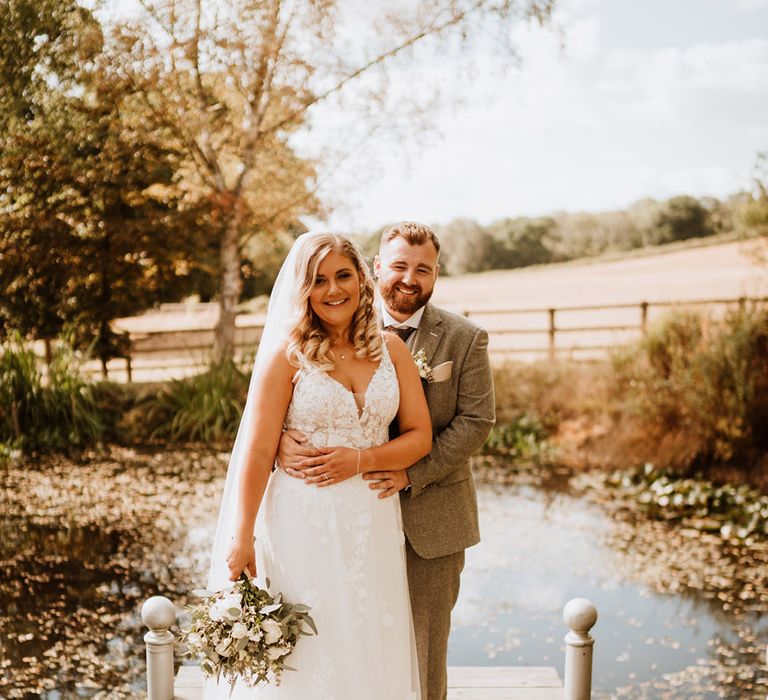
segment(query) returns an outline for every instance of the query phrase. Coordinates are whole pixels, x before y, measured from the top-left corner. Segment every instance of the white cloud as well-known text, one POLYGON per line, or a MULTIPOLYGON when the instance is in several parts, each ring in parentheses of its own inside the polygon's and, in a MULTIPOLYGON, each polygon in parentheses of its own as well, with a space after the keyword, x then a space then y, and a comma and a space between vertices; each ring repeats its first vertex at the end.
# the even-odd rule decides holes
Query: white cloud
POLYGON ((748 11, 755 11, 763 9, 768 7, 768 0, 736 0, 736 4, 740 9, 748 11))
MULTIPOLYGON (((404 173, 400 157, 382 158, 383 169, 368 197, 361 187, 356 193, 366 206, 340 212, 336 220, 343 226, 374 225, 406 215, 439 223, 463 215, 485 222, 504 216, 544 213, 559 209, 601 209, 622 207, 644 196, 668 197, 680 193, 726 195, 743 186, 758 150, 768 147, 768 130, 763 121, 768 108, 768 41, 758 33, 738 39, 729 35, 700 42, 686 35, 682 21, 678 44, 642 47, 606 34, 602 18, 607 0, 568 0, 557 14, 564 31, 564 46, 552 31, 519 27, 513 36, 523 58, 522 67, 502 81, 478 80, 458 115, 445 115, 437 121, 445 140, 416 152, 413 169, 404 173)), ((675 21, 666 3, 655 10, 666 12, 670 23, 675 21)))

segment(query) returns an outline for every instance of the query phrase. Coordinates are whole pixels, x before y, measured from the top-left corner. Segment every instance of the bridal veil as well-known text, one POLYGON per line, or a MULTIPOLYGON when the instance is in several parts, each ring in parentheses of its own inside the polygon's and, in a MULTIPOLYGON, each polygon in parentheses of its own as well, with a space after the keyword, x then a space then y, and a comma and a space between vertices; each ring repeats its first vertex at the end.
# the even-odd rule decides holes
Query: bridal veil
POLYGON ((283 263, 270 296, 267 315, 253 366, 246 403, 229 461, 224 489, 213 544, 207 587, 211 591, 220 590, 234 584, 229 579, 229 571, 226 560, 228 548, 235 531, 237 512, 237 489, 241 472, 245 464, 247 447, 251 443, 253 428, 253 408, 255 404, 255 395, 260 383, 259 379, 266 362, 287 338, 289 322, 293 314, 293 293, 297 285, 296 262, 303 247, 321 232, 307 232, 297 238, 283 263))

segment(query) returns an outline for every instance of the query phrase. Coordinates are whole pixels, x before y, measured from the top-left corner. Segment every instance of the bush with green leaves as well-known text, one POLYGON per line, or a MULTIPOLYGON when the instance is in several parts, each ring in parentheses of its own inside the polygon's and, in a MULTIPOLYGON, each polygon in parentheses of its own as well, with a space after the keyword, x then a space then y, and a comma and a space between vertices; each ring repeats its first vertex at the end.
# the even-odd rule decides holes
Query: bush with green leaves
POLYGON ((546 431, 536 416, 532 414, 524 413, 511 421, 495 425, 491 431, 483 447, 483 453, 489 455, 504 456, 516 462, 540 463, 550 450, 546 431))
POLYGON ((755 306, 730 310, 721 318, 689 311, 672 314, 650 330, 644 339, 628 352, 618 353, 615 357, 614 368, 628 407, 637 409, 658 433, 679 430, 687 436, 694 452, 691 467, 716 463, 749 465, 768 449, 768 337, 768 308, 755 306))
POLYGON ((4 409, 0 414, 0 442, 13 450, 28 452, 48 449, 61 450, 93 444, 103 439, 107 426, 97 402, 93 384, 82 375, 81 364, 88 357, 75 353, 66 339, 55 344, 46 377, 41 371, 35 353, 24 344, 20 337, 14 336, 0 348, 0 404, 4 409))
POLYGON ((233 362, 216 363, 212 361, 205 370, 193 376, 168 382, 152 397, 147 400, 143 407, 146 411, 146 428, 151 438, 175 441, 197 441, 216 444, 231 441, 236 435, 247 395, 249 375, 233 362))

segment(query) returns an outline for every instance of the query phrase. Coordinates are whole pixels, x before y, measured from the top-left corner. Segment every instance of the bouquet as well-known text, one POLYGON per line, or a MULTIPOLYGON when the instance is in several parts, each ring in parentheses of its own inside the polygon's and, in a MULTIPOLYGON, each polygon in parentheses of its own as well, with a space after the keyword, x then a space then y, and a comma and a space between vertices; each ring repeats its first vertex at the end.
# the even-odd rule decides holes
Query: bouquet
POLYGON ((310 608, 306 605, 285 603, 280 592, 273 596, 267 591, 254 586, 244 572, 232 587, 216 592, 196 589, 192 594, 202 599, 200 603, 187 607, 192 619, 191 624, 182 629, 181 640, 189 649, 185 653, 200 659, 202 672, 209 678, 215 677, 218 683, 221 675, 230 683, 230 693, 239 677, 250 689, 263 682, 279 685, 283 669, 294 670, 285 663, 285 659, 293 650, 301 635, 317 634, 316 625, 308 613, 310 608), (305 630, 305 622, 313 632, 305 630))

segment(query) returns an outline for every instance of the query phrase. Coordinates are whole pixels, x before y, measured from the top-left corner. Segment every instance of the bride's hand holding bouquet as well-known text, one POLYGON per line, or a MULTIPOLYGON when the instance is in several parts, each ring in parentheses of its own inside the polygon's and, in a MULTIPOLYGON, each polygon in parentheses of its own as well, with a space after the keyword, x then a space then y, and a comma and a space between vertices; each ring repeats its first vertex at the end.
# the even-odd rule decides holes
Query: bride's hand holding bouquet
MULTIPOLYGON (((285 662, 302 635, 317 634, 316 626, 309 614, 309 606, 284 602, 281 593, 273 594, 253 584, 244 569, 232 587, 215 592, 200 589, 192 592, 202 601, 187 608, 192 618, 191 624, 182 630, 181 640, 187 647, 189 656, 198 657, 203 674, 218 681, 223 677, 230 685, 230 693, 239 678, 249 689, 263 683, 279 684, 284 669, 293 670, 285 662)), ((233 557, 247 556, 249 547, 232 544, 233 557)))
POLYGON ((246 538, 234 537, 231 543, 226 558, 227 564, 230 572, 229 581, 236 581, 242 572, 248 572, 252 578, 257 575, 255 552, 255 538, 246 538))

